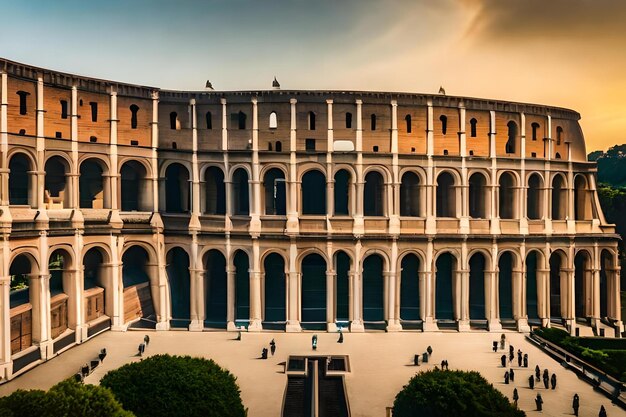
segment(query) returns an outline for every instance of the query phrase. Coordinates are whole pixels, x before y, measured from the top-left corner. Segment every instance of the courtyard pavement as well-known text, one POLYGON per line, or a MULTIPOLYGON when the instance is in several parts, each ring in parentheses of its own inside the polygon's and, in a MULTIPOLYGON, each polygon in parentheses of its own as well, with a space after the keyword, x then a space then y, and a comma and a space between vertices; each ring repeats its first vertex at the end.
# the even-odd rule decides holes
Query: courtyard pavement
POLYGON ((448 359, 450 369, 477 370, 510 399, 516 386, 520 397, 519 406, 529 416, 556 416, 573 415, 571 404, 574 392, 580 395, 580 416, 597 416, 601 403, 605 406, 609 417, 626 416, 626 411, 616 406, 586 383, 578 379, 575 373, 564 368, 525 339, 523 334, 506 332, 507 342, 513 344, 516 354, 513 365, 517 365, 517 348, 529 354, 529 368, 515 367, 515 382, 504 385, 504 369, 500 365, 501 354, 508 353, 508 343, 505 351, 491 352, 492 341, 499 339, 500 333, 475 332, 469 333, 446 332, 428 333, 414 332, 386 333, 382 332, 344 333, 344 344, 337 344, 338 334, 318 333, 318 349, 314 352, 311 347, 312 332, 294 333, 242 333, 242 341, 235 341, 237 333, 172 331, 165 332, 143 331, 113 332, 109 331, 81 345, 77 346, 15 379, 0 386, 0 395, 4 396, 18 389, 47 389, 59 381, 76 373, 82 364, 96 357, 101 348, 106 347, 108 354, 104 362, 85 381, 96 385, 105 373, 126 363, 141 360, 135 353, 145 334, 150 334, 150 343, 143 356, 165 353, 211 358, 234 374, 240 387, 244 404, 249 410, 249 417, 280 417, 286 381, 283 364, 290 355, 349 355, 351 371, 345 379, 352 417, 384 417, 396 394, 416 372, 431 368, 448 359), (557 374, 557 390, 544 389, 541 382, 532 391, 528 387, 528 378, 538 363, 542 371, 546 368, 557 374), (424 352, 429 344, 434 350, 428 365, 412 366, 413 354, 424 352), (259 360, 263 346, 268 348, 272 337, 276 342, 276 354, 265 360, 259 360), (534 398, 539 391, 545 403, 543 412, 535 411, 534 398))

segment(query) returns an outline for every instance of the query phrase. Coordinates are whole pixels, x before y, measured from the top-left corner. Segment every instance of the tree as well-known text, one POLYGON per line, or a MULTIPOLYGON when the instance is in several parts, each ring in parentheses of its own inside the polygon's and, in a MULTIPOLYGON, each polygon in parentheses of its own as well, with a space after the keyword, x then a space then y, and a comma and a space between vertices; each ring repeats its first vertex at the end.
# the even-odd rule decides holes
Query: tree
POLYGON ((135 363, 128 364, 107 373, 101 380, 101 385, 110 388, 126 410, 132 410, 137 416, 169 416, 244 417, 246 413, 240 397, 240 391, 234 376, 211 360, 186 356, 156 355, 135 363))
POLYGON ((452 371, 433 370, 416 374, 403 389, 397 394, 394 404, 393 417, 442 417, 453 416, 476 417, 524 417, 525 413, 515 408, 506 397, 485 380, 478 372, 452 371))

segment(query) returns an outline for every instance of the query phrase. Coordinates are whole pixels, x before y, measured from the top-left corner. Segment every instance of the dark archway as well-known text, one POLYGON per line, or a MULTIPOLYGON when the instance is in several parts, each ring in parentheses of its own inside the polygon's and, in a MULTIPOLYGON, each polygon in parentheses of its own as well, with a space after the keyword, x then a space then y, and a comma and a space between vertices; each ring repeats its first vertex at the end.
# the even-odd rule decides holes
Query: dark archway
POLYGON ((336 321, 347 323, 350 319, 350 257, 344 251, 338 251, 335 256, 336 261, 336 321))
POLYGON ((45 166, 45 175, 44 196, 46 205, 49 209, 58 208, 68 208, 70 195, 67 178, 69 170, 67 162, 59 156, 53 156, 46 161, 45 166))
POLYGON ((205 279, 205 316, 204 323, 205 327, 222 328, 226 328, 227 314, 227 285, 226 260, 223 254, 217 250, 209 250, 204 257, 205 279))
POLYGON ((532 251, 527 254, 525 264, 526 262, 526 301, 527 313, 529 321, 533 321, 538 324, 539 317, 538 298, 538 291, 537 272, 543 262, 539 262, 543 259, 537 251, 532 251))
POLYGON ((235 277, 235 320, 237 325, 245 324, 249 323, 250 313, 250 301, 249 258, 246 252, 241 250, 237 250, 234 257, 235 277))
POLYGON ((588 220, 592 218, 592 212, 590 202, 588 196, 588 187, 586 178, 582 175, 577 175, 575 180, 574 197, 574 202, 575 220, 588 220))
POLYGON ((9 164, 9 205, 29 205, 31 198, 31 182, 29 172, 33 171, 29 158, 25 154, 19 153, 11 157, 9 164))
POLYGON ((233 203, 233 215, 249 215, 249 192, 248 173, 243 168, 239 168, 234 172, 232 181, 233 191, 232 199, 233 203))
POLYGON ((170 288, 171 306, 171 319, 170 323, 172 327, 187 327, 190 323, 191 316, 190 305, 190 274, 189 265, 190 267, 189 257, 186 251, 179 247, 175 247, 168 252, 166 258, 166 270, 170 288))
POLYGON ((80 165, 79 190, 80 192, 80 208, 89 208, 100 209, 105 208, 105 201, 104 178, 103 176, 104 172, 101 161, 92 158, 85 161, 80 165))
POLYGON ((580 318, 584 318, 588 316, 587 311, 587 305, 586 301, 589 295, 587 289, 591 287, 591 259, 589 253, 586 251, 579 251, 576 255, 574 261, 574 276, 575 286, 574 284, 575 317, 580 318))
POLYGON ((454 176, 447 172, 443 172, 437 178, 436 201, 436 211, 437 217, 456 217, 456 197, 454 176))
POLYGON ((70 272, 71 266, 71 257, 65 250, 57 249, 50 255, 48 268, 50 275, 49 283, 50 297, 50 320, 51 338, 55 339, 65 332, 69 327, 69 297, 67 293, 68 289, 72 285, 70 272))
POLYGON ((374 254, 367 257, 363 262, 363 278, 362 282, 363 312, 363 318, 364 322, 381 322, 385 320, 384 309, 384 282, 383 267, 384 263, 383 258, 379 255, 374 254))
POLYGON ((265 174, 263 183, 265 194, 265 215, 286 215, 286 183, 285 176, 282 170, 276 168, 272 168, 265 174))
POLYGON ((349 187, 350 179, 350 173, 345 170, 338 170, 334 177, 334 215, 350 215, 349 204, 349 199, 350 191, 349 187))
POLYGON ((284 323, 286 320, 286 290, 285 261, 278 253, 271 253, 264 260, 265 283, 264 287, 265 301, 265 307, 264 322, 270 323, 284 323))
POLYGON ((205 213, 212 215, 224 215, 226 208, 225 186, 224 179, 224 172, 219 168, 213 166, 206 169, 205 174, 205 213))
POLYGON ((567 211, 567 191, 565 185, 564 178, 560 175, 556 175, 552 182, 552 220, 561 220, 565 219, 567 211))
POLYGON ((550 314, 551 318, 562 318, 561 299, 561 274, 565 264, 563 257, 560 252, 553 252, 550 257, 550 314))
POLYGON ((600 262, 601 266, 600 271, 600 317, 603 318, 609 317, 609 279, 613 278, 615 273, 614 268, 614 259, 612 254, 607 250, 602 250, 600 262))
POLYGON ((301 320, 303 328, 322 329, 326 329, 326 313, 327 309, 326 302, 326 274, 327 264, 323 257, 318 254, 309 254, 302 261, 301 306, 301 320))
POLYGON ((512 154, 516 153, 517 144, 516 146, 518 132, 518 128, 517 124, 513 121, 509 121, 507 125, 508 129, 508 137, 505 148, 505 152, 508 154, 512 154))
POLYGON ((542 190, 543 186, 541 178, 538 174, 532 174, 529 178, 528 182, 527 201, 527 217, 530 219, 541 219, 543 213, 542 206, 542 190))
POLYGON ((138 318, 155 318, 147 266, 149 262, 149 256, 145 249, 140 246, 136 245, 127 249, 122 256, 122 279, 124 290, 124 323, 138 318))
POLYGON ((515 197, 515 180, 510 172, 505 172, 500 176, 499 183, 499 217, 503 219, 513 219, 515 215, 516 198, 515 197))
POLYGON ((499 306, 499 311, 500 319, 513 319, 513 269, 514 257, 510 251, 505 251, 500 256, 498 263, 498 284, 499 306))
POLYGON ((487 196, 486 180, 484 175, 479 173, 473 173, 469 180, 469 206, 470 216, 473 218, 486 218, 487 196))
POLYGON ((105 258, 101 248, 92 248, 85 253, 83 258, 84 278, 83 288, 84 292, 83 294, 85 302, 84 310, 85 322, 88 323, 105 315, 110 307, 107 304, 107 286, 105 281, 104 260, 105 258))
POLYGON ((363 204, 365 216, 384 216, 384 206, 385 208, 384 200, 385 196, 384 189, 384 181, 382 176, 379 172, 371 171, 365 176, 364 195, 364 200, 363 204))
POLYGON ((146 198, 149 187, 147 180, 147 175, 145 167, 140 163, 136 161, 129 161, 124 163, 120 171, 121 179, 121 207, 122 211, 150 211, 150 205, 146 198))
POLYGON ((10 280, 10 326, 11 354, 17 353, 30 347, 33 342, 33 307, 31 304, 31 297, 30 276, 37 272, 36 264, 30 255, 24 254, 20 254, 12 260, 9 270, 10 280))
POLYGON ((302 215, 322 215, 326 214, 326 179, 324 174, 317 170, 310 170, 305 173, 302 178, 301 197, 302 195, 302 215))
POLYGON ((453 295, 454 290, 453 283, 457 268, 457 262, 455 257, 451 254, 447 252, 442 254, 437 258, 436 265, 436 273, 435 316, 437 320, 455 320, 454 312, 453 295))
POLYGON ((486 320, 485 289, 485 279, 486 261, 485 257, 482 253, 478 252, 471 257, 469 261, 470 272, 469 275, 469 314, 470 320, 486 320))
POLYGON ((189 172, 184 166, 178 163, 172 163, 167 167, 165 175, 166 207, 166 212, 173 213, 185 213, 189 211, 190 207, 189 172))
POLYGON ((420 281, 419 277, 420 271, 420 259, 414 254, 408 254, 402 258, 401 267, 400 296, 400 319, 404 321, 416 321, 421 320, 420 307, 420 281))
POLYGON ((419 178, 414 172, 407 172, 402 177, 400 188, 400 215, 403 216, 419 217, 420 211, 419 192, 420 183, 419 178))

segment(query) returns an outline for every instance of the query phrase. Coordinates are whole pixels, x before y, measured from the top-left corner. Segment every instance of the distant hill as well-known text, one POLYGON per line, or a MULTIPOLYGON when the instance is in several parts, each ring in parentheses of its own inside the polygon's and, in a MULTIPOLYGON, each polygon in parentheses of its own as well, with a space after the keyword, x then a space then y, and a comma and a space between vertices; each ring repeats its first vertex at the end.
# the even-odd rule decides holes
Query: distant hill
POLYGON ((588 161, 596 161, 598 166, 598 182, 610 185, 614 187, 626 187, 626 144, 616 145, 608 149, 607 152, 598 151, 594 151, 588 154, 588 161))

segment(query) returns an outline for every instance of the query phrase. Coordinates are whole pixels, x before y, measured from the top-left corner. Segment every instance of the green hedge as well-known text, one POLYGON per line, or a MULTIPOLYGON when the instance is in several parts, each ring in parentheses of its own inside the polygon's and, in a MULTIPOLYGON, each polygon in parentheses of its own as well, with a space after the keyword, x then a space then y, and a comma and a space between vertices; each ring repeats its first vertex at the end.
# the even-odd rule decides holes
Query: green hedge
POLYGON ((476 417, 521 417, 526 416, 524 412, 515 408, 504 395, 477 372, 431 370, 415 375, 403 389, 397 395, 394 402, 393 417, 446 417, 453 416, 476 417))
POLYGON ((101 385, 110 388, 125 409, 133 411, 138 417, 146 416, 155 417, 163 416, 172 417, 182 416, 187 417, 201 416, 206 417, 242 417, 247 415, 240 397, 240 391, 234 376, 211 360, 186 356, 156 355, 135 363, 125 365, 118 369, 109 372, 101 379, 101 385))

